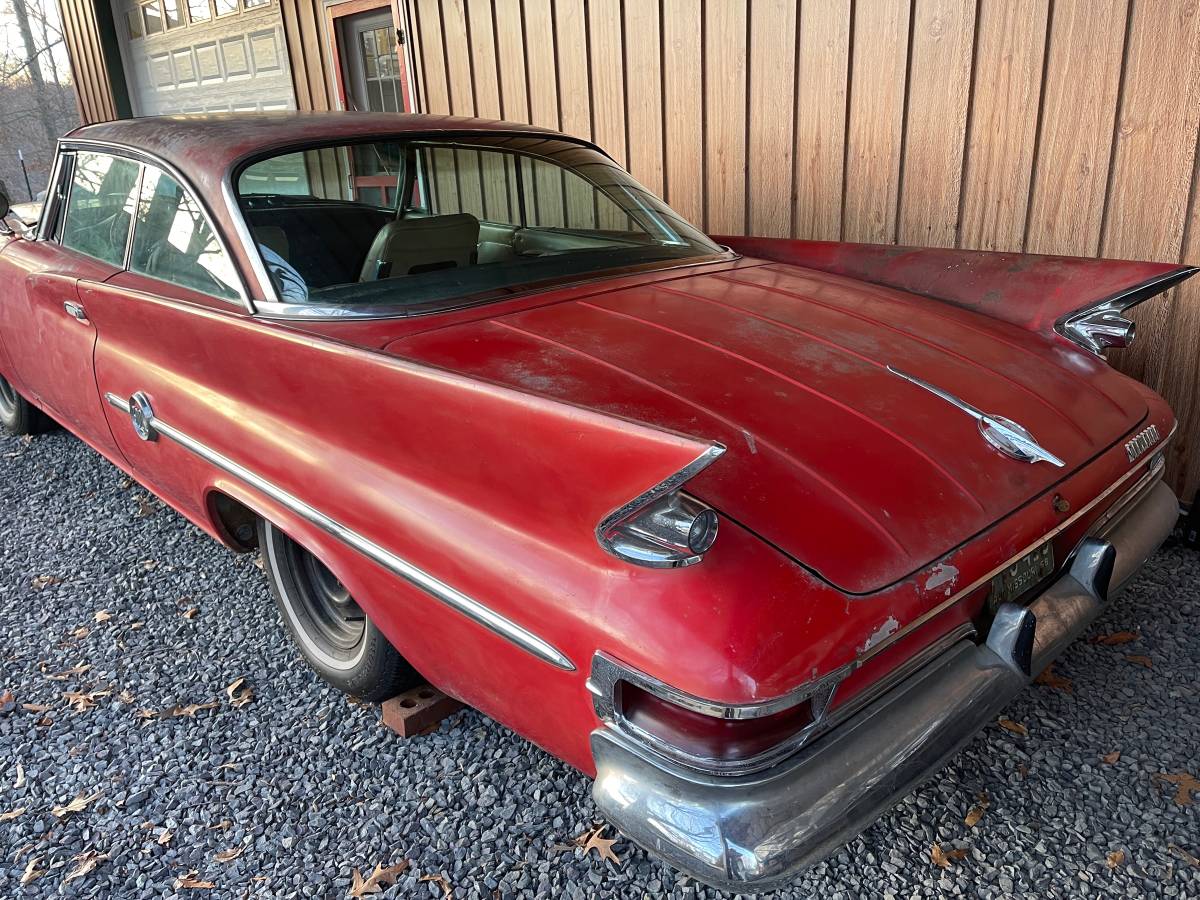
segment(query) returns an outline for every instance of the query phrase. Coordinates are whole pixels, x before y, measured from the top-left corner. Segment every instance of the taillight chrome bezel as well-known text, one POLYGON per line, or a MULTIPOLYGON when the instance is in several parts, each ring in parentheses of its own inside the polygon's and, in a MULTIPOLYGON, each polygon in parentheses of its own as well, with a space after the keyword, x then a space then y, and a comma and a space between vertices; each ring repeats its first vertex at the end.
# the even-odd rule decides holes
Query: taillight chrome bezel
POLYGON ((1131 346, 1136 335, 1136 324, 1124 314, 1134 306, 1169 289, 1197 272, 1197 267, 1183 266, 1135 285, 1114 295, 1075 310, 1059 318, 1054 326, 1056 333, 1103 359, 1106 350, 1131 346))
POLYGON ((764 701, 746 704, 726 704, 697 697, 674 688, 655 678, 617 661, 599 650, 593 657, 591 672, 587 684, 597 716, 609 727, 669 761, 706 774, 731 776, 747 774, 766 769, 800 749, 807 741, 820 731, 838 685, 853 670, 851 665, 844 666, 789 693, 764 701), (693 754, 637 726, 622 714, 620 691, 622 683, 631 685, 663 701, 694 713, 720 720, 743 721, 766 718, 790 711, 805 703, 811 704, 811 719, 807 725, 765 751, 743 759, 731 760, 693 754))
POLYGON ((596 528, 597 541, 607 552, 627 562, 650 568, 680 568, 700 563, 717 538, 719 520, 715 511, 698 499, 679 490, 683 485, 722 455, 726 448, 717 442, 708 447, 691 463, 605 517, 596 528))

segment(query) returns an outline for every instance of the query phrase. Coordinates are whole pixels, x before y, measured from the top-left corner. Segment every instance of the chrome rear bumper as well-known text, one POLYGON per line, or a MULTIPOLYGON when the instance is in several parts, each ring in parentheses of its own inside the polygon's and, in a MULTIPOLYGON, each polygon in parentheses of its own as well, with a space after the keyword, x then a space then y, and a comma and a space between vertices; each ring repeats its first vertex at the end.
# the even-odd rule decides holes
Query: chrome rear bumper
POLYGON ((831 854, 942 767, 950 757, 985 726, 1099 614, 1110 595, 1120 589, 1169 534, 1178 517, 1178 502, 1161 481, 1144 492, 1113 526, 1082 544, 1069 571, 1026 608, 1004 605, 984 645, 964 640, 795 756, 771 769, 740 777, 708 776, 672 765, 608 727, 593 731, 591 745, 598 772, 592 794, 601 812, 629 838, 706 883, 731 890, 765 889, 831 854))

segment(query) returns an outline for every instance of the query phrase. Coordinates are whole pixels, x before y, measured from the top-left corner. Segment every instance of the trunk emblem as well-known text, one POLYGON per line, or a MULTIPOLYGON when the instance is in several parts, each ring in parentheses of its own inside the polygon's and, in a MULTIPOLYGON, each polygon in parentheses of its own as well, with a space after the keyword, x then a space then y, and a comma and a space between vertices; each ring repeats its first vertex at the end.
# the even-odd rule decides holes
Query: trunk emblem
POLYGON ((1125 445, 1129 462, 1133 462, 1151 447, 1159 441, 1159 434, 1156 425, 1152 424, 1139 433, 1125 445))
POLYGON ((986 413, 957 397, 921 379, 888 365, 889 372, 931 393, 975 419, 984 438, 992 447, 1011 458, 1033 464, 1043 461, 1062 468, 1065 464, 1062 460, 1041 446, 1026 429, 1017 423, 998 415, 986 413))

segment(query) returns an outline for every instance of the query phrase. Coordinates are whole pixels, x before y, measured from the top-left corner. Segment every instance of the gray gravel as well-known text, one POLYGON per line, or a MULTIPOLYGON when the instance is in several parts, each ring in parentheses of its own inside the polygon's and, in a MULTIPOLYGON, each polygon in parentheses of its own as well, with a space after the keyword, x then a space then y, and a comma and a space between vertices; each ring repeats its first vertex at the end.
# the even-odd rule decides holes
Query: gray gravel
MULTIPOLYGON (((595 817, 586 779, 475 711, 460 712, 430 736, 403 742, 379 724, 377 709, 348 702, 308 672, 285 637, 253 557, 231 555, 70 436, 60 431, 28 441, 0 437, 0 691, 11 690, 16 702, 0 714, 0 814, 24 807, 26 812, 0 825, 0 896, 159 897, 342 897, 353 871, 411 860, 411 868, 385 896, 441 897, 442 888, 421 876, 443 875, 457 897, 717 897, 622 841, 623 868, 556 847, 591 827, 595 817), (139 720, 137 712, 213 701, 219 705, 188 716, 139 720), (240 676, 254 689, 254 701, 234 709, 224 688, 240 676), (62 692, 106 691, 85 711, 68 710, 62 692), (56 820, 51 807, 100 791, 82 812, 56 820), (88 850, 106 855, 90 873, 66 881, 88 850), (216 886, 210 891, 178 889, 175 880, 191 872, 216 886), (33 857, 47 873, 22 889, 19 879, 33 857), (80 665, 91 668, 58 681, 46 677, 80 665), (242 847, 239 858, 222 863, 214 855, 242 847), (46 713, 24 710, 22 703, 49 705, 46 713)), ((1092 634, 1138 629, 1141 637, 1122 647, 1078 642, 1056 666, 1073 684, 1073 692, 1035 686, 1005 713, 1028 728, 1027 738, 993 727, 972 742, 946 770, 832 859, 774 897, 1093 896, 1200 896, 1200 871, 1172 852, 1170 845, 1200 856, 1200 805, 1180 806, 1154 773, 1200 772, 1200 555, 1168 547, 1092 634), (969 852, 944 870, 931 864, 934 841, 969 852), (991 800, 981 822, 972 830, 963 819, 981 791, 991 800), (1110 870, 1105 855, 1123 850, 1125 862, 1110 870), (1152 669, 1125 660, 1130 654, 1150 657, 1152 669), (1122 755, 1109 766, 1100 757, 1116 749, 1122 755)))

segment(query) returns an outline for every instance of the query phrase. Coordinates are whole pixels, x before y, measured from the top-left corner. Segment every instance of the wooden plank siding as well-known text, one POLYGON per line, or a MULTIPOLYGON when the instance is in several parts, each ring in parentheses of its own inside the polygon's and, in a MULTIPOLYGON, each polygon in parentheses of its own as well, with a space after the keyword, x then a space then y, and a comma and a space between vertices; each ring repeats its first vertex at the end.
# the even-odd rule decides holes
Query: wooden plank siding
MULTIPOLYGON (((1200 262, 1200 18, 1196 4, 1163 0, 623 0, 467 0, 470 42, 481 27, 496 48, 470 51, 476 66, 444 65, 443 35, 421 35, 426 67, 440 69, 426 101, 429 112, 448 112, 453 97, 499 97, 503 117, 557 127, 594 140, 685 216, 709 231, 1200 262)), ((1169 475, 1180 495, 1191 500, 1200 480, 1200 278, 1138 309, 1139 340, 1133 349, 1112 355, 1113 363, 1164 393, 1182 419, 1169 475)), ((456 2, 443 4, 451 41, 462 40, 456 2)), ((421 12, 439 5, 429 0, 407 0, 421 12)))
MULTIPOLYGON (((1200 6, 1183 0, 390 0, 409 37, 421 110, 537 123, 590 138, 686 217, 712 231, 1200 263, 1200 6)), ((1133 349, 1112 354, 1113 364, 1148 383, 1170 401, 1182 419, 1171 458, 1170 480, 1189 501, 1200 486, 1200 289, 1199 278, 1137 309, 1139 339, 1133 349)), ((280 0, 298 107, 317 110, 337 108, 324 0, 280 0)), ((95 122, 120 115, 94 0, 59 0, 82 117, 95 122)), ((571 180, 530 169, 538 217, 547 222, 615 224, 620 216, 572 193, 571 180)), ((458 185, 451 176, 464 163, 448 153, 438 164, 447 174, 438 186, 470 208, 506 207, 518 173, 508 171, 504 185, 458 185)))
MULTIPOLYGON (((110 48, 103 46, 94 0, 59 0, 63 34, 67 48, 81 121, 85 123, 109 121, 118 118, 118 109, 112 86, 112 73, 120 70, 119 50, 115 45, 110 48), (116 55, 116 60, 110 59, 110 55, 116 55)), ((107 8, 103 14, 108 15, 107 8)))

